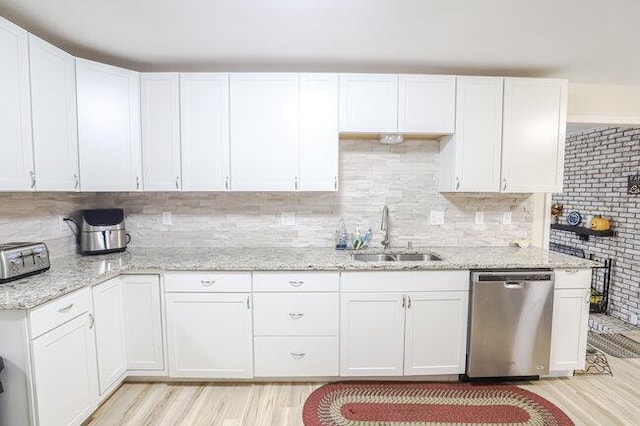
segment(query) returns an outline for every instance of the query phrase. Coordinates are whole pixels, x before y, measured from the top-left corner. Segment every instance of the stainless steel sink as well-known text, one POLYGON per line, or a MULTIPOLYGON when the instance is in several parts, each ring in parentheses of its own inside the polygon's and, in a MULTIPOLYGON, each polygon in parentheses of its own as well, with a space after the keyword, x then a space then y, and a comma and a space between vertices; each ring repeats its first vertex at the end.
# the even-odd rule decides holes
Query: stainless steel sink
POLYGON ((418 254, 414 253, 410 254, 379 254, 358 253, 350 255, 354 261, 369 262, 391 262, 404 261, 414 262, 435 261, 439 261, 443 260, 439 256, 432 254, 418 254))

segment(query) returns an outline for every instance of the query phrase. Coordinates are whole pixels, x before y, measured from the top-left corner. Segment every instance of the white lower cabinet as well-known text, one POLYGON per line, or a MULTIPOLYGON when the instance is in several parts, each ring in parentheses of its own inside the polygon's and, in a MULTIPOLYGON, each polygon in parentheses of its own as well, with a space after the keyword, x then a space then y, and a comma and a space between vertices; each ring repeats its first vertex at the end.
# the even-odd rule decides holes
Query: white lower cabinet
POLYGON ((124 379, 127 368, 127 362, 125 346, 123 281, 118 277, 93 287, 93 298, 98 368, 98 374, 100 395, 102 395, 124 379))
POLYGON ((98 396, 98 383, 96 359, 96 345, 92 320, 89 313, 85 313, 32 341, 32 359, 37 418, 39 426, 57 426, 80 425, 93 412, 98 396))
POLYGON ((206 379, 211 378, 253 378, 253 343, 251 304, 251 295, 247 293, 166 293, 167 328, 169 373, 170 377, 186 378, 191 377, 206 379))
POLYGON ((162 325, 160 283, 158 275, 127 275, 122 277, 123 282, 125 330, 127 368, 130 372, 139 371, 143 372, 154 371, 162 371, 165 367, 163 353, 162 325))
POLYGON ((552 338, 550 360, 550 372, 571 371, 584 368, 587 341, 591 275, 591 270, 555 270, 555 279, 554 305, 552 327, 552 338))

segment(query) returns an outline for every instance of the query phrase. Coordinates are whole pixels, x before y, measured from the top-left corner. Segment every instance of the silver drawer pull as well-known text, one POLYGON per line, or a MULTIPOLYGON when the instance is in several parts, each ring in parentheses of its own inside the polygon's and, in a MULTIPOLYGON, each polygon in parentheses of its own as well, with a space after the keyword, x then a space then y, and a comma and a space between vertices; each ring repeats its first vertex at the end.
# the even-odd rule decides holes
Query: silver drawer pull
POLYGON ((89 328, 92 329, 93 329, 93 328, 95 324, 95 320, 94 316, 90 313, 89 314, 90 324, 89 328))
POLYGON ((299 360, 305 357, 306 355, 306 353, 293 353, 292 351, 291 355, 294 359, 299 360))
POLYGON ((208 287, 214 284, 215 282, 215 280, 202 280, 200 281, 202 286, 208 287))
POLYGON ((291 280, 290 279, 289 284, 294 287, 299 287, 304 284, 304 281, 299 281, 291 280))
POLYGON ((305 315, 302 313, 289 313, 289 315, 292 319, 296 320, 300 319, 305 315))
POLYGON ((69 304, 69 305, 59 309, 58 310, 59 313, 65 313, 71 310, 74 305, 74 303, 69 304))
POLYGON ((568 269, 570 270, 565 270, 565 273, 568 275, 573 275, 579 272, 581 270, 575 269, 568 269))

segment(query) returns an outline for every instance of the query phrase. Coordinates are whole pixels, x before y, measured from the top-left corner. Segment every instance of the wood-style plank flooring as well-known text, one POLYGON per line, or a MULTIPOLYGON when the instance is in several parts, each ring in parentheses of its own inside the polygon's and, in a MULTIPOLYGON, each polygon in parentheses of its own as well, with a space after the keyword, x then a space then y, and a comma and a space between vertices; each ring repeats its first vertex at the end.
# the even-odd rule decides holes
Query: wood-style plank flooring
MULTIPOLYGON (((301 415, 304 402, 309 394, 322 384, 317 383, 187 384, 146 383, 124 383, 94 414, 87 424, 97 426, 132 425, 194 425, 249 426, 271 425, 275 426, 302 425, 301 415)), ((577 425, 640 425, 640 359, 621 359, 607 356, 614 376, 590 375, 523 383, 519 385, 553 402, 572 418, 577 425)))

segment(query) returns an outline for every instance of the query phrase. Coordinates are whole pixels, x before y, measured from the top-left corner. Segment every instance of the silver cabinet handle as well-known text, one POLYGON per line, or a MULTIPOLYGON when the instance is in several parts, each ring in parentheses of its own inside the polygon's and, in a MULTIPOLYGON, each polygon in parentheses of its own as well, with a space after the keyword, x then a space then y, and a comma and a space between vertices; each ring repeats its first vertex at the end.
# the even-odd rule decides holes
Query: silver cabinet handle
POLYGON ((229 190, 229 178, 227 175, 225 178, 225 189, 228 190, 229 190))
POLYGON ((292 319, 296 320, 300 319, 305 315, 302 313, 289 313, 289 315, 292 319))
POLYGON ((565 273, 569 275, 573 275, 579 272, 579 270, 577 269, 568 269, 570 270, 566 270, 565 273))
POLYGON ((70 303, 70 304, 62 308, 58 309, 58 312, 61 313, 65 313, 71 310, 74 305, 74 303, 70 303))
POLYGON ((334 177, 334 189, 336 189, 337 191, 338 185, 338 179, 337 177, 338 176, 334 177))
POLYGON ((140 189, 140 181, 139 176, 136 176, 136 189, 140 189))
POLYGON ((411 298, 410 296, 407 296, 407 308, 411 308, 411 302, 412 304, 411 298))
POLYGON ((296 176, 294 180, 294 186, 295 190, 298 190, 298 177, 296 176))
POLYGON ((89 313, 89 317, 90 323, 89 328, 92 330, 95 324, 95 319, 93 315, 94 314, 89 313))
POLYGON ((507 179, 505 179, 507 178, 503 179, 503 191, 506 191, 507 187, 507 179))
POLYGON ((459 190, 460 186, 460 180, 457 176, 456 178, 456 182, 455 189, 458 190, 459 190))
POLYGON ((292 351, 291 355, 294 359, 299 360, 305 357, 306 355, 306 353, 293 353, 292 351))
POLYGON ((202 286, 208 287, 212 285, 217 281, 214 280, 201 280, 200 282, 202 286))
POLYGON ((586 296, 585 301, 586 303, 590 303, 591 291, 590 287, 589 289, 586 290, 586 296))
POLYGON ((179 182, 179 176, 176 176, 175 183, 176 189, 180 189, 179 182))
POLYGON ((74 183, 74 189, 77 189, 79 186, 79 182, 78 175, 76 174, 73 175, 74 183))
POLYGON ((250 308, 250 296, 247 296, 246 304, 248 311, 250 308))
POLYGON ((402 300, 402 306, 403 308, 406 307, 406 295, 403 295, 402 300))
POLYGON ((31 188, 35 188, 36 184, 36 176, 34 171, 30 171, 31 184, 31 188))
POLYGON ((299 281, 291 280, 290 279, 289 284, 294 287, 299 287, 304 284, 304 281, 299 281))

